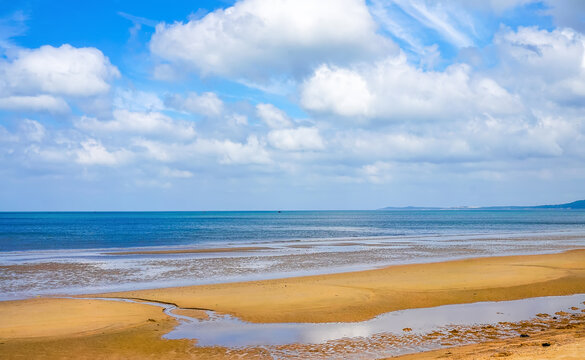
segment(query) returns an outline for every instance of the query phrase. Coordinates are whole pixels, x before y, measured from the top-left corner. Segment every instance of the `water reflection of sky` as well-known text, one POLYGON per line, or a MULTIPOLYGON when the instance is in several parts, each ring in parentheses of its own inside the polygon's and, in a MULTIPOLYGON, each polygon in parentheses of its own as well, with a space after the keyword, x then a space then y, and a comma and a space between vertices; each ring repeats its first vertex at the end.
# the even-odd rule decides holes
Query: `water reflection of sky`
POLYGON ((197 346, 214 346, 239 347, 269 345, 279 345, 299 343, 317 344, 344 338, 367 337, 382 333, 402 334, 404 328, 411 328, 413 333, 427 333, 448 326, 470 326, 482 324, 495 324, 499 322, 516 322, 533 318, 540 313, 552 314, 560 310, 571 312, 571 306, 581 306, 585 300, 585 294, 557 297, 544 297, 502 302, 486 302, 467 304, 449 305, 432 308, 412 309, 387 313, 367 321, 352 323, 288 323, 266 324, 249 323, 227 315, 218 315, 212 313, 209 320, 196 320, 184 321, 164 337, 170 339, 197 339, 197 346))

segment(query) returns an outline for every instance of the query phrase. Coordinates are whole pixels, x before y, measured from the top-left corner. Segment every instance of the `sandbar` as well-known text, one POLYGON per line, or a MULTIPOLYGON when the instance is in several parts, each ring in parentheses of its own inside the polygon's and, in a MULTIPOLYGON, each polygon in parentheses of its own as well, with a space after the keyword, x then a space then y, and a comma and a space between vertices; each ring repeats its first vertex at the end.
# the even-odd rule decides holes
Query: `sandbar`
POLYGON ((390 266, 386 268, 354 272, 269 280, 133 291, 103 294, 99 296, 143 299, 171 303, 183 308, 203 308, 233 315, 246 321, 270 323, 283 322, 352 322, 370 319, 380 314, 398 310, 485 301, 500 301, 536 297, 585 293, 585 248, 557 254, 491 257, 432 263, 390 266))

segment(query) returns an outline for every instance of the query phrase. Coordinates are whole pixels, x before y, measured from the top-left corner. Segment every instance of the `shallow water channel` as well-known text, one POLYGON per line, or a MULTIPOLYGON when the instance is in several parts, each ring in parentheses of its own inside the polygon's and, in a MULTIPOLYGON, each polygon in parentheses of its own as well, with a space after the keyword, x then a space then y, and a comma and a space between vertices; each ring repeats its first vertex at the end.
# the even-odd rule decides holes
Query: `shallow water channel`
POLYGON ((517 322, 531 319, 542 313, 552 314, 558 311, 575 312, 571 307, 583 307, 585 300, 585 293, 567 296, 543 297, 501 302, 482 302, 467 304, 448 305, 430 308, 401 310, 382 314, 370 320, 359 322, 309 323, 249 323, 228 315, 220 315, 208 310, 209 319, 201 320, 174 313, 175 305, 127 299, 111 298, 99 298, 105 300, 109 300, 140 303, 163 307, 165 313, 179 320, 179 325, 162 337, 169 339, 197 339, 196 346, 221 346, 231 348, 294 344, 319 344, 334 340, 349 338, 365 338, 378 334, 405 334, 405 329, 411 334, 424 334, 448 327, 485 325, 496 324, 502 322, 517 322))

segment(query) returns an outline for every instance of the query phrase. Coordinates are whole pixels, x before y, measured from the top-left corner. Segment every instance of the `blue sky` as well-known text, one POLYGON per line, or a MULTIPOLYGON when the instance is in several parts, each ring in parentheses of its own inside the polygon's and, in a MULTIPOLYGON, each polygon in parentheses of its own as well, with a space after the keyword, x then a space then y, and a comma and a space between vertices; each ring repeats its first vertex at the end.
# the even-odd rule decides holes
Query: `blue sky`
POLYGON ((156 1, 98 1, 7 1, 0 4, 0 210, 202 210, 267 209, 373 209, 386 206, 466 206, 555 203, 585 198, 585 1, 492 0, 488 1, 327 0, 156 1))

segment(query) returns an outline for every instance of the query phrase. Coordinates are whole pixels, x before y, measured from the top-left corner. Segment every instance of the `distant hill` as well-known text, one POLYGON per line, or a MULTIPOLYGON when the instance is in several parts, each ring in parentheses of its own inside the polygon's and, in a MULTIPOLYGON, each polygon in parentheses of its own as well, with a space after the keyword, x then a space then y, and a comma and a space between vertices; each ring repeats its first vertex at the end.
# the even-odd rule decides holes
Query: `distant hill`
POLYGON ((527 206, 504 206, 482 207, 450 207, 446 208, 436 207, 411 207, 413 206, 405 207, 385 207, 378 210, 518 210, 541 209, 585 209, 585 200, 579 200, 570 203, 551 205, 527 206))
POLYGON ((580 200, 569 203, 554 205, 547 205, 535 206, 535 208, 554 209, 585 209, 585 200, 580 200))

